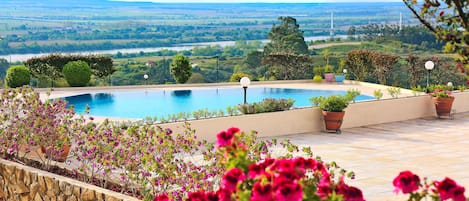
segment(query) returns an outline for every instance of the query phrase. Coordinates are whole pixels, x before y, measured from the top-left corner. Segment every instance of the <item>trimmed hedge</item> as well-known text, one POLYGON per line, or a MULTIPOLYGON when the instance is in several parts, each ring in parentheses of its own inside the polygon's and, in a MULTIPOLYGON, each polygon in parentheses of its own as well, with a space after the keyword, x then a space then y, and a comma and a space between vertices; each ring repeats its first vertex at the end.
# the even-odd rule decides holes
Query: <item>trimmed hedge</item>
POLYGON ((5 78, 5 82, 7 86, 13 88, 20 87, 25 85, 29 85, 31 77, 30 72, 28 68, 24 66, 13 66, 9 68, 8 69, 5 78))
POLYGON ((91 69, 87 63, 83 61, 74 61, 67 63, 63 68, 62 73, 70 86, 75 87, 81 87, 86 86, 89 82, 91 78, 91 69))

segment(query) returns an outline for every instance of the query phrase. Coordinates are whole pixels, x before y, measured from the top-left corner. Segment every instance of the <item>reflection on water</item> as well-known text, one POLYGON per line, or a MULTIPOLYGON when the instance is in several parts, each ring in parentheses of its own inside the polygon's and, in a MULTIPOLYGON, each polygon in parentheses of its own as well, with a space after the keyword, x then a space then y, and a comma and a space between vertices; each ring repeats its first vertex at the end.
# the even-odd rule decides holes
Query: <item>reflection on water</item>
POLYGON ((114 95, 109 93, 98 93, 94 95, 93 99, 96 101, 98 101, 102 103, 112 103, 114 100, 114 95))
POLYGON ((90 102, 94 99, 93 98, 91 94, 83 94, 79 95, 66 97, 64 99, 69 102, 90 102))
POLYGON ((172 91, 171 94, 172 96, 181 97, 186 97, 191 96, 192 92, 192 90, 174 90, 176 91, 172 91))

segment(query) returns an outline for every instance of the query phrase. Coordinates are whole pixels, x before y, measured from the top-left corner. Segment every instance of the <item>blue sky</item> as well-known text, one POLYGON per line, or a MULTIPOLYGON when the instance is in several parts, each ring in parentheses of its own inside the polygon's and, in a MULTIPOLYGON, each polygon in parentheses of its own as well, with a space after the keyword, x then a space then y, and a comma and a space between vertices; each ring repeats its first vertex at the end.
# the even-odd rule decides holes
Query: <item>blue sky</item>
POLYGON ((119 0, 122 1, 134 1, 155 2, 161 2, 178 3, 182 2, 187 3, 204 3, 208 2, 215 3, 256 3, 260 2, 273 3, 314 3, 323 2, 321 3, 327 2, 331 3, 338 2, 351 2, 349 3, 358 2, 402 2, 402 0, 119 0))

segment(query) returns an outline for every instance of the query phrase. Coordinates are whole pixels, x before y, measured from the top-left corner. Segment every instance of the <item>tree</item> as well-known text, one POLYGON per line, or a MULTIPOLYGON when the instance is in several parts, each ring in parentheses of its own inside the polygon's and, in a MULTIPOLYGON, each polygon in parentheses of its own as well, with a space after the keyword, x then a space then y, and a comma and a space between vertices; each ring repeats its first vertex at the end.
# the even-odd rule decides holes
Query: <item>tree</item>
POLYGON ((329 50, 330 49, 325 49, 322 53, 322 57, 324 58, 326 62, 326 66, 329 66, 329 61, 331 54, 329 50))
POLYGON ((2 58, 0 58, 0 79, 4 78, 7 70, 9 68, 9 64, 7 60, 2 58))
POLYGON ((348 67, 348 72, 349 72, 353 75, 356 80, 360 81, 364 81, 366 77, 368 77, 373 71, 373 66, 370 57, 371 52, 367 50, 353 50, 349 52, 348 51, 346 64, 348 67))
POLYGON ((412 87, 416 87, 418 83, 419 80, 423 77, 424 73, 424 68, 421 66, 424 66, 424 61, 417 56, 412 54, 408 54, 406 58, 407 64, 407 69, 409 73, 409 78, 410 86, 412 87))
POLYGON ((270 41, 264 48, 265 56, 271 53, 280 52, 286 52, 296 54, 308 54, 308 47, 304 40, 303 33, 300 29, 295 18, 289 16, 287 17, 279 17, 280 25, 273 24, 272 28, 268 35, 270 41))
POLYGON ((469 64, 469 1, 465 0, 425 0, 421 1, 413 0, 402 0, 405 4, 423 25, 436 35, 438 39, 446 42, 445 50, 451 52, 457 52, 461 57, 459 60, 466 64, 469 64))
MULTIPOLYGON (((290 79, 302 79, 306 78, 311 77, 312 67, 312 62, 313 60, 311 56, 302 54, 300 55, 284 52, 278 52, 276 53, 272 53, 267 56, 263 58, 263 63, 276 67, 281 68, 277 70, 279 72, 283 71, 283 79, 287 80, 290 79)), ((281 75, 277 75, 276 78, 281 78, 281 75)))
POLYGON ((189 58, 185 56, 181 55, 177 55, 173 57, 173 60, 170 66, 170 71, 177 83, 185 83, 191 77, 192 73, 192 68, 189 63, 189 58))
POLYGON ((5 78, 6 85, 13 88, 20 87, 24 85, 28 85, 30 82, 30 72, 28 68, 24 66, 11 66, 7 71, 5 78))
POLYGON ((63 67, 62 72, 68 84, 73 87, 81 87, 85 86, 89 83, 91 74, 91 69, 87 63, 83 61, 73 61, 68 63, 63 67))
POLYGON ((388 54, 376 52, 372 52, 370 55, 372 63, 375 69, 374 72, 375 75, 380 84, 386 85, 387 80, 392 71, 394 66, 398 61, 400 57, 395 55, 388 54))

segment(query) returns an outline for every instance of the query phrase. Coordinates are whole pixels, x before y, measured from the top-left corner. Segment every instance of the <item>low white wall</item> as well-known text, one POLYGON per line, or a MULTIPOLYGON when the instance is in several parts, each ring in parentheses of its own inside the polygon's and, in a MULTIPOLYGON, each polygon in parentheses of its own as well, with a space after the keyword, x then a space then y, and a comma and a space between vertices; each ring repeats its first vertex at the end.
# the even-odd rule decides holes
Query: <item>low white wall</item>
MULTIPOLYGON (((210 141, 215 141, 217 133, 230 127, 237 127, 247 132, 254 130, 258 132, 260 137, 284 135, 322 131, 323 125, 320 108, 303 108, 301 109, 294 109, 289 111, 235 116, 190 121, 191 128, 195 129, 199 139, 204 139, 210 141)), ((368 101, 350 104, 346 111, 344 122, 342 128, 349 128, 414 119, 432 116, 436 116, 435 109, 430 97, 427 94, 422 96, 410 97, 395 99, 388 99, 376 101, 368 101)), ((453 105, 453 109, 456 113, 469 112, 469 91, 454 93, 455 99, 453 105)), ((183 123, 172 123, 161 125, 165 128, 170 128, 176 131, 181 130, 183 123)))

